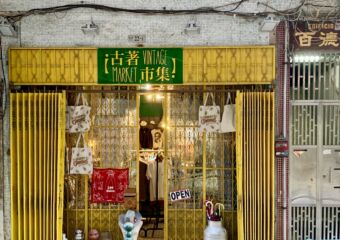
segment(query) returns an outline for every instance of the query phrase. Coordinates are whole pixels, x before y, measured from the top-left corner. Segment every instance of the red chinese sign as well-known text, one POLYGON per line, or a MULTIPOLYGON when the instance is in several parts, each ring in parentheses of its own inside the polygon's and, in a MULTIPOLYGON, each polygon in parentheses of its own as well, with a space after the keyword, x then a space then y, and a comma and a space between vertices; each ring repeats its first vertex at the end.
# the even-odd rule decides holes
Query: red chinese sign
POLYGON ((336 24, 333 22, 317 22, 297 21, 299 22, 294 22, 290 24, 290 29, 291 43, 294 48, 303 48, 324 49, 335 49, 339 48, 340 42, 340 31, 336 28, 336 24))
POLYGON ((116 169, 109 168, 105 169, 94 169, 92 175, 91 198, 92 203, 124 203, 124 193, 128 186, 129 173, 128 169, 116 169))

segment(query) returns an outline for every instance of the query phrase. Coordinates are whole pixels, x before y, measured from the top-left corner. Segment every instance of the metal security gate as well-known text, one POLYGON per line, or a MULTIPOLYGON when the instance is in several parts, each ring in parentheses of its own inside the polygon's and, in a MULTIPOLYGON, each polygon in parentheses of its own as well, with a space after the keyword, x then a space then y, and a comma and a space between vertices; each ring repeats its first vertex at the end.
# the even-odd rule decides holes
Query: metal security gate
POLYGON ((45 239, 58 240, 62 238, 63 205, 64 159, 65 113, 66 100, 65 93, 10 93, 10 116, 11 126, 10 130, 11 156, 11 239, 16 240, 26 239, 45 240, 45 239))
MULTIPOLYGON (((237 239, 236 204, 236 138, 235 133, 199 133, 198 113, 200 105, 203 105, 203 97, 209 90, 213 95, 216 103, 222 109, 226 101, 229 90, 225 87, 206 87, 205 92, 202 87, 193 87, 191 90, 183 88, 177 88, 178 92, 168 94, 168 116, 167 123, 168 127, 167 148, 168 155, 171 160, 169 167, 168 188, 170 192, 182 189, 191 189, 191 200, 174 202, 168 201, 167 209, 168 217, 167 231, 168 233, 168 239, 177 240, 196 240, 203 239, 203 234, 206 224, 206 213, 204 204, 205 200, 211 200, 222 203, 225 207, 223 215, 223 224, 228 233, 228 239, 232 240, 237 239)), ((236 93, 231 90, 232 102, 235 100, 236 93)))
MULTIPOLYGON (((116 239, 123 239, 118 224, 119 215, 136 205, 136 193, 138 194, 137 174, 138 170, 137 158, 138 154, 138 128, 139 130, 137 106, 138 106, 136 87, 102 87, 93 87, 90 92, 83 94, 91 107, 91 127, 85 138, 88 145, 92 150, 92 156, 94 167, 99 168, 129 168, 129 188, 134 189, 134 197, 127 199, 125 204, 114 204, 110 203, 104 204, 91 203, 90 199, 91 195, 90 175, 79 175, 69 174, 69 167, 70 161, 66 159, 65 193, 64 230, 69 239, 73 239, 75 230, 80 229, 84 231, 86 240, 88 236, 89 229, 96 229, 100 231, 109 233, 116 239)), ((70 159, 71 148, 75 146, 77 140, 78 134, 74 134, 66 133, 66 144, 68 155, 68 159, 70 159)), ((74 104, 76 97, 80 92, 67 94, 68 105, 74 104)))
POLYGON ((306 103, 293 102, 292 105, 292 145, 290 155, 290 175, 291 233, 291 239, 340 239, 340 190, 340 102, 325 103, 323 102, 306 104, 306 103))
MULTIPOLYGON (((223 108, 227 98, 227 93, 230 92, 234 103, 236 92, 225 86, 205 86, 178 86, 168 89, 159 87, 155 90, 146 91, 133 87, 111 87, 93 87, 84 92, 87 99, 92 108, 91 113, 92 123, 91 128, 86 137, 88 144, 91 148, 95 167, 129 168, 129 188, 135 189, 135 196, 127 199, 138 206, 139 192, 139 167, 138 160, 140 152, 139 147, 139 98, 141 94, 163 99, 164 146, 165 158, 167 162, 164 176, 165 192, 190 188, 192 196, 190 200, 171 202, 165 193, 164 200, 164 222, 162 239, 185 240, 203 239, 203 232, 206 225, 206 213, 203 201, 207 199, 223 203, 225 207, 223 223, 228 232, 228 240, 237 239, 236 190, 236 140, 235 133, 217 133, 203 134, 198 132, 198 114, 199 106, 203 104, 203 96, 208 91, 213 93, 216 104, 223 108)), ((65 212, 64 229, 68 236, 72 239, 75 229, 83 229, 86 235, 92 227, 102 232, 110 232, 117 239, 123 239, 117 223, 118 216, 134 205, 127 202, 123 204, 93 204, 89 201, 90 197, 90 180, 88 176, 67 174, 65 178, 65 212)), ((68 133, 66 144, 68 148, 73 147, 78 137, 68 133)), ((71 105, 77 93, 68 93, 68 99, 71 105)), ((155 231, 155 237, 160 238, 159 234, 155 231)))
POLYGON ((340 96, 339 87, 340 83, 339 54, 323 54, 316 56, 308 56, 306 62, 306 55, 294 56, 291 69, 291 88, 292 96, 290 116, 290 180, 290 240, 297 240, 314 239, 312 240, 340 239, 340 139, 340 96))
POLYGON ((237 188, 238 202, 237 206, 238 216, 238 240, 256 239, 267 240, 274 240, 275 200, 274 185, 275 187, 274 166, 274 92, 245 92, 237 94, 236 105, 237 113, 236 118, 237 126, 236 130, 237 154, 237 188))

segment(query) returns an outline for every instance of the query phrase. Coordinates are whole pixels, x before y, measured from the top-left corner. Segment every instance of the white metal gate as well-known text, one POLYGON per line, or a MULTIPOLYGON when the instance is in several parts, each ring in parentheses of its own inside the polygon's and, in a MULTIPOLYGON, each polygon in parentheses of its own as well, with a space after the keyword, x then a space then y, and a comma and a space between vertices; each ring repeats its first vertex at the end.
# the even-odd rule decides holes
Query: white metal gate
POLYGON ((298 60, 304 58, 304 61, 293 61, 291 68, 291 90, 290 133, 290 202, 290 240, 323 239, 340 239, 340 95, 339 86, 340 81, 339 54, 322 54, 318 56, 296 56, 291 59, 298 60))
POLYGON ((291 140, 292 144, 290 154, 290 173, 291 235, 292 240, 299 239, 303 240, 308 239, 340 239, 340 131, 340 100, 339 102, 325 103, 320 102, 307 104, 298 102, 292 103, 291 140))

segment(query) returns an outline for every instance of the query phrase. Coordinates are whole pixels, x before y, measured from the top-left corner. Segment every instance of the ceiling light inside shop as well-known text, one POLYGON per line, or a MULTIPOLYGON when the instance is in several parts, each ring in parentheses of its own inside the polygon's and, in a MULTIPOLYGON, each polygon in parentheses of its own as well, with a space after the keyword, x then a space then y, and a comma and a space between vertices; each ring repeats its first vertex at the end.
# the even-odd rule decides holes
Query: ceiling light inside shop
POLYGON ((142 89, 147 90, 151 90, 152 87, 151 84, 144 84, 146 85, 142 85, 141 88, 142 89))
POLYGON ((161 94, 147 94, 146 97, 147 101, 148 101, 157 102, 155 101, 160 102, 163 98, 164 100, 164 96, 161 94))
POLYGON ((149 101, 153 100, 153 95, 152 94, 148 94, 146 97, 148 101, 149 99, 149 101))
POLYGON ((156 100, 160 100, 164 99, 164 96, 160 94, 156 94, 156 100))
POLYGON ((161 123, 160 126, 161 128, 165 129, 169 129, 169 128, 165 123, 161 123))

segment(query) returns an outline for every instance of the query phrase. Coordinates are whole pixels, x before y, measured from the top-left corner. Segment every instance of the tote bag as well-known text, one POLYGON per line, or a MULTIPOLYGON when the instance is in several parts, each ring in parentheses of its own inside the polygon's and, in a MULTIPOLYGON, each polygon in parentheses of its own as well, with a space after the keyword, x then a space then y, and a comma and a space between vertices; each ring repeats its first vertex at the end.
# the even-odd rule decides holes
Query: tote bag
POLYGON ((82 93, 81 93, 77 95, 75 106, 67 106, 66 113, 66 132, 70 133, 74 133, 85 132, 89 130, 91 121, 90 116, 91 107, 89 106, 88 105, 87 101, 82 93), (79 105, 80 97, 81 97, 83 105, 79 105))
POLYGON ((228 93, 226 105, 224 107, 224 111, 222 116, 221 127, 221 133, 234 132, 236 131, 235 118, 235 104, 231 104, 231 98, 230 93, 228 93))
POLYGON ((82 132, 79 136, 75 147, 72 148, 71 162, 70 169, 70 174, 92 174, 93 168, 92 156, 92 152, 90 148, 88 148, 85 142, 82 132), (79 147, 80 139, 82 138, 83 140, 83 147, 79 147))
POLYGON ((129 184, 129 168, 121 169, 116 169, 110 168, 100 169, 94 168, 92 177, 91 194, 91 203, 124 203, 124 194, 129 184))
POLYGON ((220 130, 220 107, 216 106, 214 98, 212 93, 208 93, 206 98, 204 102, 204 105, 200 106, 199 111, 199 132, 205 132, 203 131, 210 132, 219 132, 220 130), (212 99, 213 105, 207 105, 207 101, 210 96, 212 99))

